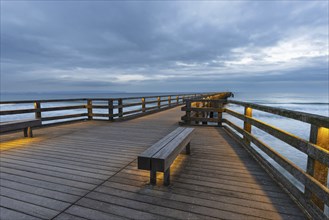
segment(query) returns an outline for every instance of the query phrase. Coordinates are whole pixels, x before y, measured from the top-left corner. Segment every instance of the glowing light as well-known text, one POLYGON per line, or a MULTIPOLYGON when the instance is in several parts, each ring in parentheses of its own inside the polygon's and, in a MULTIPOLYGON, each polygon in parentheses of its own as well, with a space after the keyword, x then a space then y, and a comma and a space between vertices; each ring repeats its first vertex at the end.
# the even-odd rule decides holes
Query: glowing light
MULTIPOLYGON (((21 148, 30 146, 33 143, 39 142, 45 138, 40 137, 28 138, 18 138, 17 140, 17 135, 14 140, 13 137, 14 136, 7 137, 2 136, 0 142, 0 151, 4 151, 17 148, 21 148)), ((20 132, 19 135, 22 135, 20 132)))
MULTIPOLYGON (((314 164, 314 178, 318 180, 321 183, 326 186, 327 184, 328 168, 329 167, 324 164, 318 161, 315 161, 314 164)), ((317 138, 317 142, 316 144, 325 150, 329 151, 329 129, 324 127, 320 127, 318 130, 317 138)), ((324 210, 324 204, 317 196, 313 195, 312 198, 313 202, 320 208, 323 210, 324 210)))

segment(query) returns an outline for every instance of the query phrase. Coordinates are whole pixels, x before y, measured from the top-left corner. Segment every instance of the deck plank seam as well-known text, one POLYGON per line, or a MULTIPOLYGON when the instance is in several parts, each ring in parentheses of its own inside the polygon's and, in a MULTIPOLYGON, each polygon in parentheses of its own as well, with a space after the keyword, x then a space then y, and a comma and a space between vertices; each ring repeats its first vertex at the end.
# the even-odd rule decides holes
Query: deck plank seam
MULTIPOLYGON (((3 195, 1 195, 1 196, 9 199, 18 201, 24 203, 30 204, 31 205, 36 206, 50 210, 57 212, 59 211, 57 210, 51 209, 51 208, 36 204, 32 203, 28 203, 25 201, 16 199, 3 195)), ((45 218, 31 214, 24 212, 25 211, 15 209, 1 205, 0 207, 1 207, 12 210, 13 211, 18 212, 34 217, 41 219, 47 220, 49 218, 45 218)))
MULTIPOLYGON (((15 198, 5 195, 1 194, 2 197, 4 197, 14 200, 29 204, 43 208, 58 212, 59 211, 58 209, 54 209, 50 207, 46 206, 31 202, 28 202, 24 200, 15 198)), ((37 217, 39 216, 34 216, 37 217)))
MULTIPOLYGON (((226 189, 214 188, 215 189, 221 191, 227 196, 228 196, 239 199, 243 199, 243 197, 234 196, 236 195, 234 194, 228 193, 226 189)), ((204 191, 193 189, 194 190, 190 189, 188 190, 193 191, 194 191, 203 193, 204 191)), ((133 179, 121 177, 116 177, 118 178, 130 180, 132 180, 133 179)), ((176 185, 175 188, 184 189, 182 190, 186 189, 176 185)), ((216 192, 212 192, 210 193, 216 195, 220 195, 222 194, 214 193, 216 192)), ((250 199, 247 201, 258 201, 260 200, 250 199)), ((254 195, 256 196, 264 197, 264 195, 254 195)), ((275 198, 274 196, 275 199, 282 200, 282 198, 275 198)), ((269 204, 273 204, 273 202, 270 203, 265 201, 265 202, 269 204)), ((249 195, 246 195, 246 198, 251 198, 247 196, 249 195)), ((183 183, 180 184, 185 184, 185 185, 187 184, 183 182, 183 183)), ((243 193, 242 191, 243 194, 247 194, 249 193, 243 193)), ((135 185, 127 184, 133 186, 135 185)), ((116 182, 119 183, 121 182, 116 182)), ((277 204, 278 205, 281 203, 277 204)), ((208 186, 207 188, 209 188, 208 186)), ((233 190, 232 192, 234 192, 233 190)), ((250 196, 250 192, 249 194, 250 196)), ((251 194, 253 195, 255 194, 251 194)), ((291 204, 290 202, 289 204, 291 204)))
MULTIPOLYGON (((69 157, 65 158, 65 159, 57 157, 52 156, 48 154, 46 155, 49 156, 51 158, 57 159, 61 159, 65 161, 69 161, 71 158, 69 157)), ((89 162, 90 165, 96 165, 103 164, 105 164, 103 163, 107 161, 94 161, 94 163, 89 162)), ((85 163, 85 162, 87 159, 82 158, 72 157, 76 159, 81 159, 79 160, 74 160, 74 162, 78 162, 85 163)), ((39 157, 43 157, 44 154, 38 155, 40 154, 32 154, 27 152, 28 155, 39 157)), ((45 159, 45 158, 38 159, 36 157, 35 160, 48 161, 46 160, 45 159)), ((114 163, 118 164, 117 163, 119 164, 119 161, 122 161, 118 159, 116 160, 118 161, 114 163)), ((120 163, 120 165, 123 165, 127 163, 125 163, 120 163)), ((22 153, 19 155, 25 155, 23 156, 27 155, 22 153)), ((13 157, 16 155, 8 155, 13 157)), ((34 159, 33 157, 30 159, 34 159)), ((113 159, 111 158, 110 158, 111 160, 113 159)))
MULTIPOLYGON (((18 163, 4 162, 9 165, 6 165, 8 166, 2 164, 1 167, 1 168, 3 167, 17 170, 29 172, 31 172, 26 169, 20 168, 16 168, 10 167, 10 165, 11 164, 20 166, 25 167, 38 169, 46 171, 55 172, 53 173, 65 174, 80 177, 93 179, 100 180, 104 180, 102 179, 97 177, 85 176, 84 176, 81 174, 68 173, 63 171, 57 171, 49 169, 42 168, 25 165, 17 164, 18 163)), ((52 175, 48 175, 41 173, 37 172, 33 172, 42 175, 50 176, 55 177, 60 177, 58 176, 52 175)), ((63 178, 63 179, 72 180, 74 181, 74 179, 63 178)), ((90 182, 78 181, 84 183, 88 183, 90 182)), ((87 172, 85 173, 89 173, 91 172, 87 172)), ((98 173, 93 173, 96 174, 98 173)))
POLYGON ((124 169, 136 160, 135 158, 134 160, 129 163, 125 166, 117 171, 116 173, 112 175, 108 178, 94 187, 94 188, 90 190, 82 196, 76 201, 70 205, 70 206, 63 210, 57 215, 50 220, 53 220, 54 219, 62 213, 63 213, 67 210, 74 205, 77 205, 77 203, 87 196, 90 192, 93 192, 96 188, 100 186, 109 180, 114 176, 120 172, 120 171, 124 169))
MULTIPOLYGON (((281 213, 287 215, 301 217, 301 215, 295 215, 291 213, 293 212, 287 213, 276 211, 279 213, 281 213)), ((249 200, 243 199, 241 198, 236 198, 240 200, 251 201, 249 200)), ((211 200, 209 201, 221 202, 223 201, 211 200)), ((260 209, 258 210, 265 211, 269 211, 265 209, 260 209)), ((179 195, 183 195, 185 194, 176 193, 179 195)), ((267 204, 271 205, 274 203, 269 203, 267 204)), ((191 197, 198 198, 198 197, 191 196, 191 197)), ((121 184, 123 183, 119 182, 117 183, 121 184)), ((164 192, 160 190, 159 190, 157 191, 164 192)), ((129 185, 134 186, 134 185, 129 184, 129 185)), ((285 206, 282 206, 283 209, 285 206)), ((279 203, 278 203, 278 204, 282 205, 279 203)), ((184 189, 183 187, 182 189, 184 189)), ((171 193, 173 193, 172 191, 171 193)), ((236 205, 235 203, 234 205, 236 205)), ((247 208, 249 208, 248 206, 247 208)), ((189 195, 190 197, 190 194, 189 195)))
MULTIPOLYGON (((37 219, 42 219, 47 220, 47 219, 39 217, 34 216, 28 213, 18 210, 13 209, 9 207, 0 206, 1 207, 15 212, 24 214, 25 215, 33 217, 37 219)), ((1 218, 1 214, 0 216, 1 218)))
MULTIPOLYGON (((60 134, 56 135, 58 136, 55 135, 55 136, 46 137, 45 140, 48 140, 57 138, 64 135, 60 134)), ((20 146, 12 148, 8 149, 2 150, 0 152, 2 152, 10 150, 19 148, 20 146)), ((69 133, 65 133, 65 135, 74 133, 75 132, 79 132, 75 130, 73 130, 73 131, 69 133)), ((34 129, 37 130, 42 128, 36 128, 38 129, 34 129)), ((1 134, 0 136, 1 138, 1 134)))
MULTIPOLYGON (((221 188, 208 186, 205 186, 212 189, 226 190, 224 191, 231 193, 236 193, 237 191, 231 189, 223 188, 225 189, 221 188)), ((246 196, 251 195, 257 196, 261 196, 264 197, 265 195, 263 194, 256 194, 248 192, 245 192, 241 190, 241 191, 238 192, 241 193, 246 194, 246 196)), ((277 196, 266 195, 269 196, 267 197, 276 198, 281 198, 285 196, 285 194, 283 193, 279 195, 275 192, 272 194, 276 194, 277 196)), ((178 180, 179 179, 175 179, 175 182, 182 184, 186 184, 186 182, 178 180)), ((200 186, 206 187, 203 185, 194 183, 193 182, 193 186, 199 187, 200 186)), ((192 185, 192 183, 188 183, 191 185, 192 185)), ((253 190, 255 189, 250 189, 253 190)), ((224 185, 223 183, 222 185, 224 185)))
MULTIPOLYGON (((61 202, 67 203, 70 204, 70 202, 63 200, 62 200, 48 196, 38 194, 28 191, 30 192, 22 190, 8 186, 6 186, 0 185, 1 187, 6 188, 13 190, 18 191, 29 194, 38 196, 54 200, 61 202)), ((50 190, 51 191, 57 192, 58 191, 50 190)))
POLYGON ((46 180, 33 178, 21 175, 13 174, 7 172, 3 172, 1 173, 9 174, 9 175, 21 177, 34 180, 45 182, 55 184, 64 186, 74 188, 80 190, 89 190, 85 188, 81 188, 70 185, 58 183, 57 182, 53 182, 46 180))
MULTIPOLYGON (((67 166, 56 166, 51 163, 43 163, 33 162, 25 160, 19 159, 8 158, 8 155, 5 159, 3 156, 2 160, 4 159, 13 160, 24 163, 28 164, 29 163, 39 165, 51 166, 55 168, 59 168, 68 169, 67 166)), ((78 166, 80 167, 83 169, 70 168, 70 170, 82 172, 94 174, 102 174, 99 172, 93 172, 84 170, 83 168, 91 169, 95 169, 96 170, 96 168, 86 166, 78 166)), ((99 168, 97 168, 97 170, 104 171, 104 172, 108 171, 112 171, 111 169, 107 169, 107 170, 99 168)), ((67 165, 77 166, 79 165, 71 164, 67 163, 66 165, 67 165)), ((112 166, 110 167, 117 168, 121 168, 118 166, 112 166)), ((4 163, 12 163, 14 162, 9 162, 5 161, 4 163)), ((46 161, 48 160, 44 160, 42 161, 46 161)), ((14 164, 18 164, 20 163, 16 163, 14 164)), ((30 166, 28 167, 32 167, 34 166, 30 166)), ((60 163, 63 164, 65 163, 60 163)), ((51 160, 50 162, 52 162, 51 160)), ((54 163, 56 163, 55 161, 54 163)), ((27 164, 26 166, 28 166, 27 164)))
MULTIPOLYGON (((231 202, 226 201, 222 201, 211 199, 211 197, 209 197, 203 198, 194 196, 187 193, 187 194, 180 193, 174 192, 170 192, 173 193, 175 195, 179 196, 183 196, 185 197, 190 196, 197 199, 208 200, 206 201, 216 202, 220 203, 221 202, 232 205, 239 206, 247 208, 251 208, 250 207, 249 205, 243 205, 231 202)), ((105 187, 120 190, 129 192, 144 195, 148 195, 145 193, 137 192, 126 190, 122 188, 113 186, 114 185, 108 186, 109 185, 105 185, 101 187, 105 187)), ((275 211, 267 209, 263 209, 258 207, 251 207, 258 210, 266 211, 270 211, 275 212, 275 211)), ((163 190, 162 190, 158 188, 154 188, 151 190, 157 191, 162 193, 167 191, 163 190)), ((163 197, 155 195, 152 195, 152 197, 157 197, 162 199, 163 197)), ((250 200, 242 199, 238 199, 246 202, 250 200)), ((292 214, 290 213, 284 213, 287 214, 292 214)), ((136 187, 136 186, 131 185, 131 186, 136 187)), ((300 215, 295 215, 298 216, 302 216, 300 215)), ((280 212, 278 213, 282 213, 284 212, 280 212)), ((281 206, 284 207, 285 209, 285 206, 281 206)), ((114 183, 118 184, 115 182, 114 182, 114 183)), ((124 185, 123 183, 122 185, 124 185)), ((169 198, 168 200, 170 200, 169 198)), ((294 215, 293 213, 292 215, 294 215)))
MULTIPOLYGON (((134 201, 135 202, 142 203, 147 205, 151 205, 163 208, 179 211, 189 213, 193 213, 197 215, 201 215, 204 217, 209 217, 214 218, 214 216, 203 214, 198 213, 191 210, 188 211, 186 210, 173 207, 157 205, 157 204, 147 202, 134 199, 127 198, 118 196, 111 194, 101 192, 104 194, 114 197, 126 200, 134 201)), ((155 215, 163 216, 163 217, 175 219, 180 219, 178 218, 174 218, 167 215, 165 215, 157 213, 150 212, 146 210, 143 210, 135 208, 128 206, 121 205, 114 203, 113 203, 99 199, 98 199, 91 197, 86 197, 89 199, 105 203, 110 204, 111 204, 127 208, 155 215)), ((221 218, 215 217, 218 219, 220 219, 221 218)), ((189 204, 191 203, 187 203, 185 204, 189 204)), ((98 193, 100 192, 95 191, 98 193)))
MULTIPOLYGON (((169 206, 160 205, 156 204, 153 204, 149 202, 143 201, 136 199, 128 198, 104 192, 100 192, 103 194, 124 199, 130 200, 142 203, 151 204, 156 206, 168 208, 185 212, 191 212, 195 214, 200 215, 211 217, 215 217, 215 216, 207 214, 205 214, 191 210, 188 211, 183 209, 173 207, 169 206)), ((153 197, 159 198, 159 200, 173 201, 175 202, 184 204, 189 205, 196 205, 199 207, 203 207, 216 210, 220 210, 225 212, 229 212, 230 211, 226 209, 222 209, 220 206, 216 208, 209 206, 192 203, 184 202, 171 199, 163 198, 156 196, 150 196, 145 194, 133 192, 121 189, 120 190, 135 194, 139 194, 143 196, 150 197, 155 198, 153 197)), ((248 216, 257 217, 255 218, 259 217, 259 216, 251 214, 247 214, 243 212, 231 212, 234 213, 248 216)), ((266 210, 266 212, 268 212, 277 213, 271 210, 266 210)), ((94 200, 105 202, 102 200, 100 200, 92 198, 94 200)), ((251 208, 246 206, 243 207, 248 208, 256 210, 255 208, 251 208)), ((273 218, 268 218, 264 217, 264 219, 271 219, 273 218)), ((285 213, 281 213, 283 214, 288 215, 290 214, 285 213)), ((109 188, 113 188, 111 187, 105 186, 105 187, 109 188)), ((297 215, 289 215, 291 216, 299 216, 297 215)), ((256 209, 259 210, 261 209, 256 209)))
MULTIPOLYGON (((33 166, 29 164, 26 163, 26 164, 4 161, 6 162, 0 162, 3 164, 0 168, 3 167, 11 168, 14 169, 11 167, 9 167, 10 165, 17 166, 15 165, 23 167, 39 169, 41 170, 48 171, 56 173, 72 175, 79 177, 91 178, 101 180, 103 180, 103 178, 101 178, 89 175, 88 174, 95 174, 102 176, 107 176, 104 174, 93 172, 80 170, 70 169, 66 169, 69 170, 77 171, 77 173, 71 172, 65 172, 64 170, 60 171, 57 171, 53 169, 42 168, 37 166, 33 166), (83 172, 87 175, 84 175, 80 172, 83 172), (81 174, 78 174, 79 173, 81 174)), ((51 166, 57 168, 61 168, 65 169, 62 167, 51 166)), ((35 163, 35 164, 44 165, 44 164, 35 163)), ((110 170, 109 170, 109 172, 115 172, 110 170)), ((49 167, 49 164, 48 165, 49 167)))
MULTIPOLYGON (((54 189, 53 188, 51 189, 39 186, 37 186, 23 182, 19 181, 15 181, 10 179, 4 178, 2 177, 1 179, 17 183, 27 185, 33 187, 38 187, 38 188, 52 191, 61 193, 66 194, 72 196, 80 197, 78 196, 80 195, 65 192, 54 189)), ((38 180, 41 182, 46 182, 48 181, 38 180)), ((30 179, 32 178, 27 178, 30 179)))

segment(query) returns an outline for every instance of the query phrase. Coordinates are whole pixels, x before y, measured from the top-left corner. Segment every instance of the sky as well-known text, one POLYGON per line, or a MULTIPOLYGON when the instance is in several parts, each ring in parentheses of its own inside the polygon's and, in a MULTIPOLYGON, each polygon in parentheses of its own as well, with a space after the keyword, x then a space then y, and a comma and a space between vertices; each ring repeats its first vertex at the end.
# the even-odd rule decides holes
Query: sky
POLYGON ((9 1, 1 0, 1 92, 26 92, 85 91, 152 92, 198 92, 209 91, 268 92, 327 93, 329 88, 329 46, 328 39, 329 1, 183 1, 9 1))

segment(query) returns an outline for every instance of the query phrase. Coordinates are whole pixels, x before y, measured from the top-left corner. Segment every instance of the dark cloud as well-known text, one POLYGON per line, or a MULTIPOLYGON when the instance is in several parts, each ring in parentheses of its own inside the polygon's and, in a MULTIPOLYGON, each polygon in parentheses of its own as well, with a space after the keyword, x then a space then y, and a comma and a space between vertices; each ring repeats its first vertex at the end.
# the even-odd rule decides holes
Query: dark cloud
POLYGON ((247 83, 294 82, 292 86, 303 88, 307 83, 311 87, 318 87, 320 82, 326 82, 328 73, 328 2, 273 2, 254 1, 248 2, 172 2, 62 1, 1 1, 1 91, 66 90, 104 90, 108 89, 122 91, 183 91, 219 90, 218 85, 224 86, 229 90, 239 88, 257 89, 240 86, 247 83))

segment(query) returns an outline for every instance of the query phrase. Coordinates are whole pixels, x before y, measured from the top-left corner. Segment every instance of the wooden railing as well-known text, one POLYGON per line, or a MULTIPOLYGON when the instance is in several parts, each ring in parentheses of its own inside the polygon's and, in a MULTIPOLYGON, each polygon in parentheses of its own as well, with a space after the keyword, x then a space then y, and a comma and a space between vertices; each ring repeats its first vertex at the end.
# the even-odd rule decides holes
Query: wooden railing
POLYGON ((170 108, 182 104, 184 99, 189 98, 199 98, 216 94, 218 93, 201 93, 197 94, 178 94, 170 95, 152 96, 136 97, 114 98, 104 99, 106 98, 99 98, 85 99, 87 98, 75 99, 38 100, 16 101, 0 101, 0 107, 6 105, 11 105, 9 110, 4 110, 4 107, 1 108, 0 115, 4 121, 6 116, 17 116, 17 118, 21 118, 22 114, 28 114, 28 118, 34 117, 32 118, 40 119, 48 124, 60 123, 64 121, 85 120, 93 120, 91 119, 116 121, 136 117, 170 108))
POLYGON ((310 216, 314 219, 326 219, 329 217, 324 214, 324 205, 329 206, 329 190, 327 185, 327 181, 329 161, 329 117, 322 116, 267 106, 237 101, 228 100, 229 103, 244 107, 244 115, 227 108, 222 110, 232 116, 245 122, 243 128, 238 126, 228 119, 221 120, 225 124, 224 128, 245 147, 250 154, 288 191, 297 202, 305 208, 310 216), (308 123, 310 127, 310 136, 309 140, 305 140, 290 133, 273 126, 265 123, 253 117, 252 114, 253 109, 308 123), (252 126, 256 127, 261 130, 286 143, 307 155, 307 167, 306 171, 297 166, 291 161, 252 134, 252 126), (261 151, 265 153, 300 182, 305 186, 304 191, 300 190, 293 184, 254 148, 251 143, 258 147, 261 151))
POLYGON ((182 118, 182 124, 195 125, 222 126, 228 133, 242 144, 246 149, 261 165, 288 193, 294 200, 306 210, 308 215, 314 219, 329 219, 324 212, 324 205, 329 206, 329 190, 327 185, 327 181, 329 161, 329 118, 322 116, 261 105, 224 99, 216 99, 210 96, 209 98, 186 100, 185 106, 181 109, 187 113, 182 118), (260 111, 293 119, 307 123, 310 127, 310 136, 309 140, 305 140, 290 133, 256 119, 252 115, 253 109, 260 111), (307 167, 306 171, 297 166, 270 146, 259 139, 251 132, 253 126, 284 142, 307 155, 307 167), (289 181, 277 168, 256 150, 254 145, 304 185, 304 190, 300 189, 289 181), (223 106, 228 103, 244 107, 244 114, 239 113, 223 106), (224 116, 224 119, 221 113, 225 113, 243 121, 243 127, 240 127, 224 116))
POLYGON ((222 126, 222 115, 224 104, 228 103, 226 99, 234 95, 229 92, 223 92, 223 93, 207 96, 206 96, 201 99, 193 98, 185 100, 185 105, 181 109, 187 113, 181 117, 182 122, 179 124, 186 125, 215 125, 222 126))

